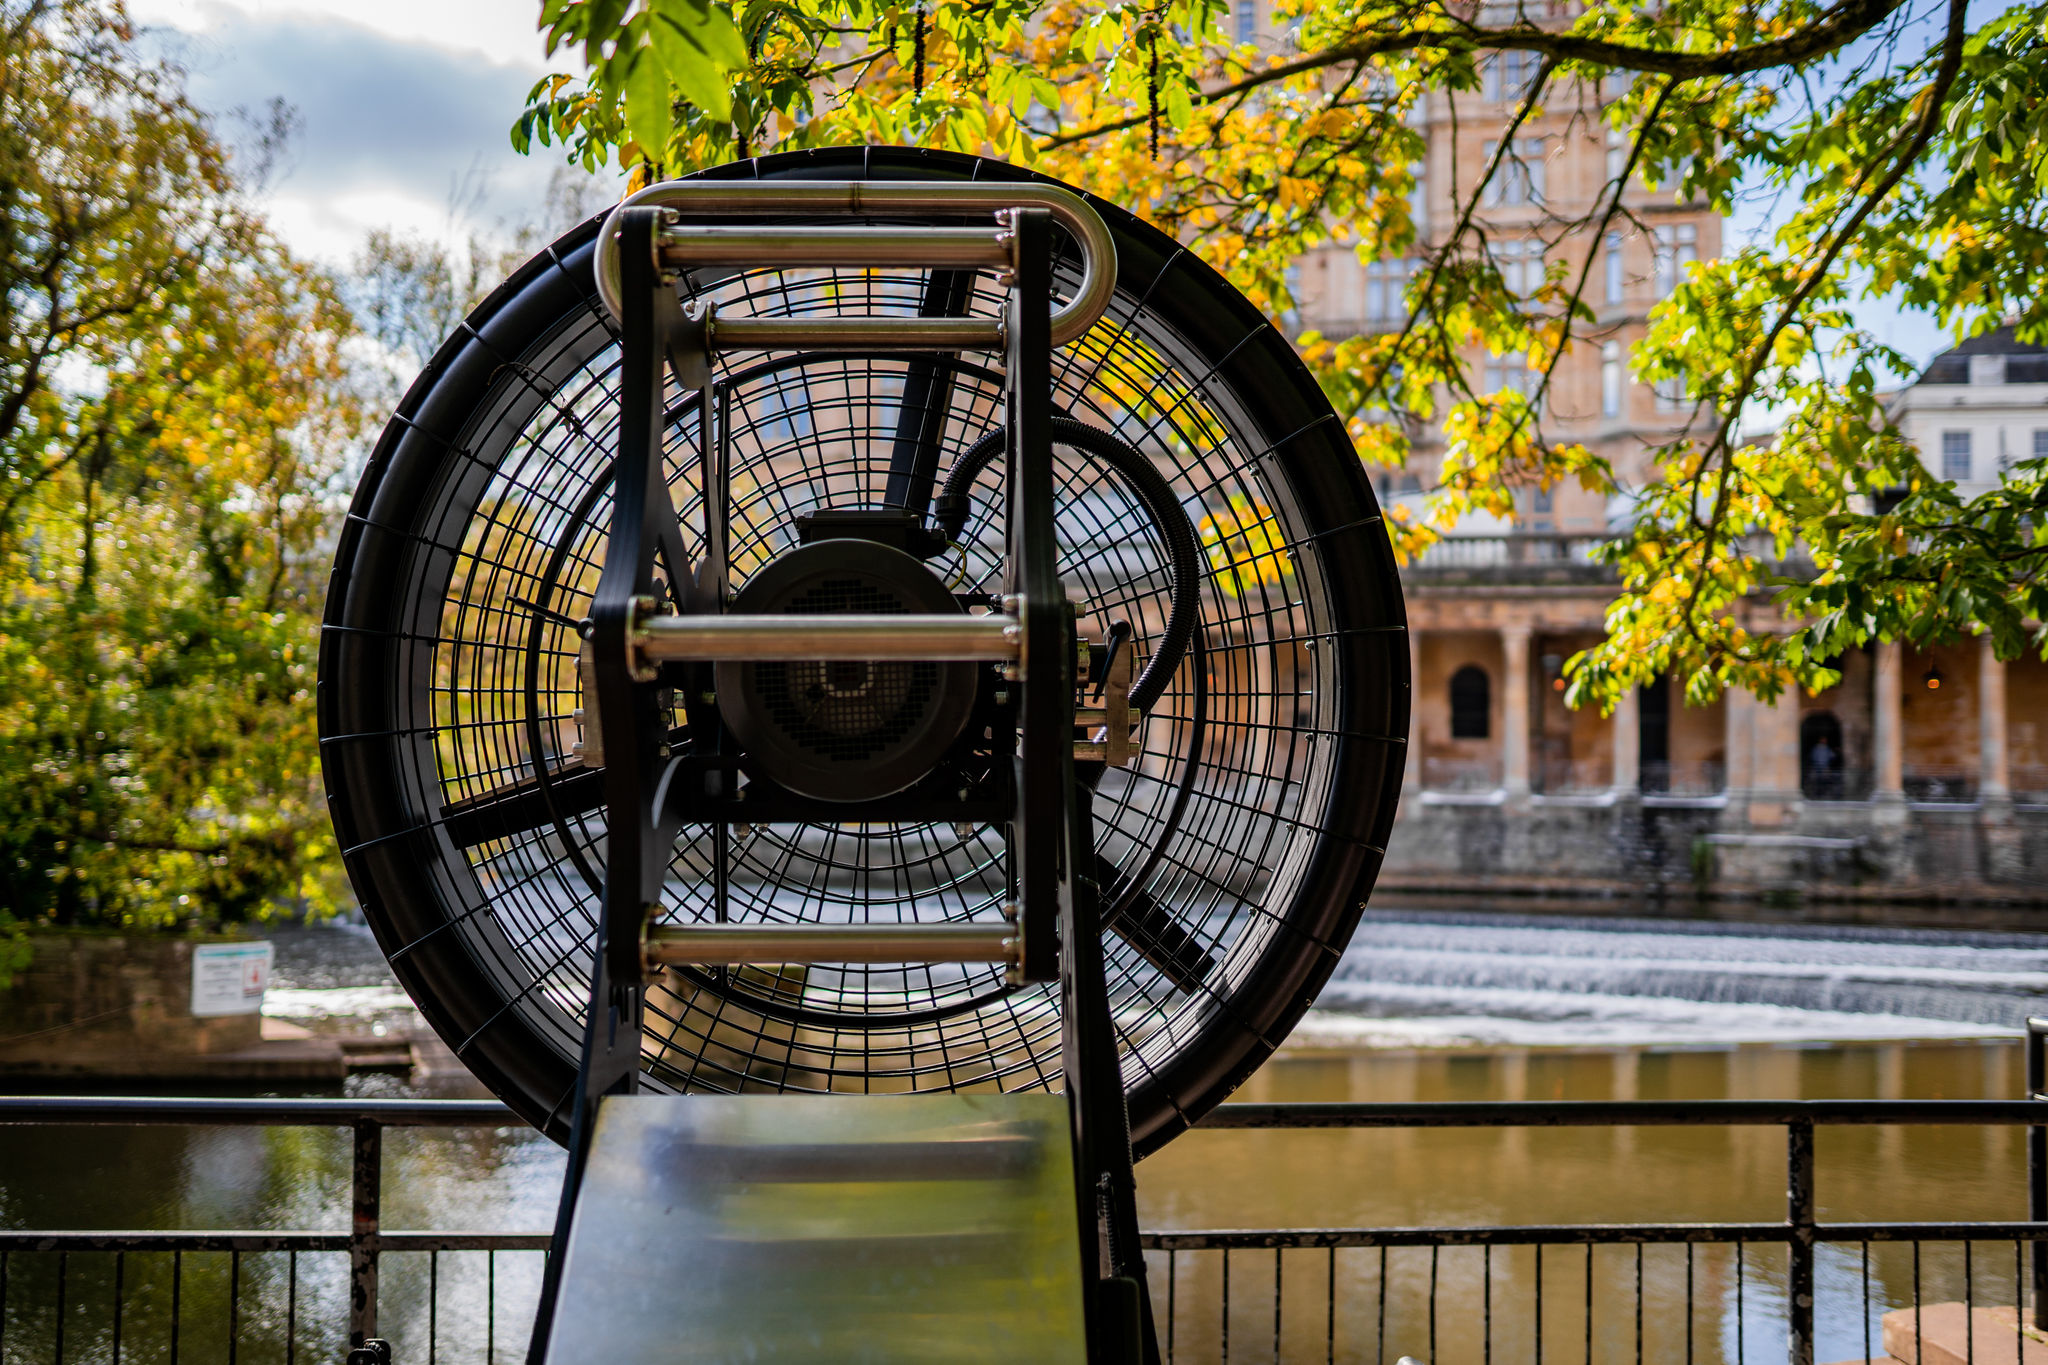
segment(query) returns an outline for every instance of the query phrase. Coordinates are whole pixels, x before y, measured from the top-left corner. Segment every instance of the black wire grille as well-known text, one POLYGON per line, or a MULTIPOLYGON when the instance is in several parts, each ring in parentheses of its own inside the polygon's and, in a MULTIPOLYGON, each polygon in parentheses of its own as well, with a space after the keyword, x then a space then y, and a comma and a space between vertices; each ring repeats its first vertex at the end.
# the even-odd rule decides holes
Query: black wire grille
MULTIPOLYGON (((1316 650, 1325 611, 1315 543, 1245 412, 1209 362, 1122 294, 1090 334, 1054 358, 1055 403, 1069 415, 1117 434, 1159 469, 1197 532, 1204 558, 1196 641, 1144 722, 1139 757, 1106 777, 1097 800, 1098 842, 1117 886, 1140 893, 1187 938, 1179 956, 1213 962, 1203 973, 1163 972, 1141 948, 1148 930, 1127 927, 1106 937, 1108 977, 1129 1085, 1158 1068, 1233 997, 1274 939, 1315 846, 1332 779, 1334 660, 1316 650)), ((434 624, 433 674, 416 703, 423 797, 439 808, 453 879, 469 909, 453 926, 502 982, 507 1003, 573 1057, 581 1031, 603 856, 603 808, 578 754, 577 630, 600 575, 616 429, 616 344, 595 314, 572 317, 497 378, 440 490, 437 533, 422 555, 414 619, 434 624)), ((1057 1084, 1060 1040, 1056 994, 1045 987, 1005 988, 995 967, 843 965, 671 974, 648 993, 647 1076, 654 1085, 728 1091, 1019 1090, 1057 1084)), ((999 916, 1007 882, 1000 829, 936 823, 687 828, 670 861, 667 919, 801 923, 987 921, 999 916)), ((901 356, 723 356, 716 370, 728 450, 731 584, 735 587, 797 543, 797 518, 819 510, 881 507, 913 362, 901 356)), ((1166 623, 1172 587, 1167 537, 1126 480, 1097 457, 1065 446, 1055 451, 1061 574, 1078 601, 1084 636, 1130 621, 1141 669, 1166 623)), ((760 270, 690 285, 727 315, 914 314, 928 287, 923 272, 760 270)), ((942 361, 939 476, 1001 420, 1001 374, 987 362, 942 361)), ((965 531, 932 565, 957 592, 1001 591, 1001 460, 979 475, 965 531)), ((667 481, 693 561, 705 545, 696 395, 673 390, 669 407, 667 481)), ((969 312, 994 314, 1002 296, 987 275, 970 291, 969 312)), ((1070 261, 1057 272, 1062 291, 1076 282, 1070 261)))

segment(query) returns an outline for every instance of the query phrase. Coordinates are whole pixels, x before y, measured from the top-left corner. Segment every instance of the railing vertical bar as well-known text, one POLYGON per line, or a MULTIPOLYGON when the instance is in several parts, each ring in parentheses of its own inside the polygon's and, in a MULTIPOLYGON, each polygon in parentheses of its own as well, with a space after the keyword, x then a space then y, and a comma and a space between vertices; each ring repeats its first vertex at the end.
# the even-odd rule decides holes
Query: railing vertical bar
POLYGON ((1815 1187, 1815 1129, 1811 1119, 1797 1119, 1787 1124, 1787 1221, 1790 1232, 1786 1295, 1788 1314, 1788 1365, 1814 1365, 1815 1231, 1816 1206, 1815 1187))
POLYGON ((238 1354, 239 1324, 239 1301, 241 1270, 241 1252, 230 1251, 230 1272, 227 1357, 228 1365, 235 1365, 238 1354))
POLYGON ((1696 1325, 1695 1288, 1696 1282, 1695 1246, 1689 1242, 1686 1246, 1685 1292, 1685 1365, 1694 1365, 1696 1325))
POLYGON ((1220 1356, 1222 1365, 1228 1365, 1229 1357, 1230 1279, 1230 1250, 1227 1246, 1222 1249, 1221 1274, 1221 1287, 1220 1356))
POLYGON ((177 1365, 180 1347, 180 1323, 182 1300, 182 1250, 174 1250, 172 1254, 172 1293, 170 1323, 169 1354, 170 1365, 177 1365))
POLYGON ((1176 1305, 1177 1251, 1171 1247, 1166 1250, 1165 1294, 1166 1298, 1164 1360, 1164 1365, 1173 1365, 1174 1353, 1174 1321, 1176 1305))
POLYGON ((1635 1248, 1635 1358, 1637 1365, 1642 1365, 1643 1358, 1643 1298, 1644 1294, 1643 1245, 1639 1242, 1635 1248))
POLYGON ((125 1281, 125 1251, 119 1251, 115 1257, 113 1292, 113 1310, 111 1320, 111 1365, 119 1365, 121 1355, 125 1281))
POLYGON ((1863 1353, 1866 1360, 1872 1359, 1871 1308, 1871 1295, 1869 1271, 1869 1242, 1861 1242, 1860 1252, 1861 1300, 1863 1353))
POLYGON ((296 1311, 298 1294, 297 1251, 288 1252, 288 1292, 286 1338, 286 1365, 295 1365, 296 1355, 296 1311))
POLYGON ((487 1251, 487 1348, 486 1365, 495 1365, 495 1316, 496 1300, 495 1251, 487 1251))
POLYGON ((428 1365, 437 1365, 438 1357, 438 1271, 440 1251, 430 1251, 429 1324, 428 1365))
POLYGON ((1921 1365, 1924 1352, 1924 1334, 1922 1317, 1921 1256, 1921 1242, 1916 1238, 1912 1243, 1912 1283, 1915 1338, 1915 1365, 1921 1365))
MULTIPOLYGON (((2028 1217, 2030 1221, 2048 1221, 2048 1126, 2034 1125, 2027 1128, 2028 1217)), ((2027 1023, 2026 1056, 2026 1098, 2041 1102, 2048 1091, 2048 1019, 2030 1018, 2027 1023)), ((2048 1329, 2048 1244, 2035 1240, 2031 1252, 2033 1294, 2032 1317, 2036 1328, 2048 1329)))
POLYGON ((1177 1283, 1177 1251, 1169 1249, 1168 1254, 1167 1281, 1167 1360, 1166 1365, 1173 1365, 1174 1357, 1177 1283))
POLYGON ((59 1251, 58 1255, 54 1334, 54 1365, 63 1365, 65 1350, 65 1319, 68 1270, 68 1252, 59 1251))
POLYGON ((2016 1239, 2013 1246, 2015 1308, 2015 1362, 2025 1362, 2024 1346, 2025 1342, 2024 1324, 2026 1315, 2021 1307, 2023 1288, 2023 1243, 2016 1239))
POLYGON ((358 1118, 353 1125, 352 1194, 352 1223, 350 1243, 350 1347, 360 1347, 378 1334, 378 1283, 379 1259, 374 1240, 379 1233, 381 1220, 381 1122, 371 1118, 358 1118))
POLYGON ((1388 1249, 1383 1243, 1379 1249, 1377 1325, 1375 1359, 1378 1365, 1384 1365, 1385 1355, 1387 1288, 1388 1249))
POLYGON ((1440 1247, 1431 1245, 1428 1303, 1428 1341, 1429 1359, 1433 1365, 1439 1358, 1437 1339, 1438 1279, 1440 1247))
POLYGON ((1594 1247, 1589 1241, 1585 1249, 1584 1316, 1584 1348, 1586 1365, 1591 1365, 1593 1354, 1594 1321, 1593 1317, 1594 1297, 1593 1272, 1594 1247))
POLYGON ((1326 1302, 1326 1365, 1334 1365, 1336 1289, 1336 1247, 1327 1247, 1326 1302))
POLYGON ((1973 1243, 1966 1239, 1963 1243, 1965 1353, 1964 1362, 1974 1362, 1974 1298, 1973 1243))
POLYGON ((1543 1352, 1543 1257, 1544 1247, 1539 1243, 1534 1248, 1534 1365, 1541 1365, 1543 1352))
POLYGON ((1283 1280, 1282 1257, 1283 1253, 1282 1248, 1276 1246, 1274 1250, 1274 1304, 1273 1327, 1273 1365, 1280 1365, 1281 1356, 1283 1280))
POLYGON ((1746 1365, 1746 1326, 1744 1298, 1745 1294, 1745 1244, 1738 1240, 1735 1245, 1736 1336, 1737 1365, 1746 1365))
POLYGON ((1482 1248, 1482 1365, 1491 1365, 1491 1292, 1492 1284, 1491 1259, 1492 1245, 1488 1244, 1482 1248))
POLYGON ((0 1250, 0 1359, 4 1359, 4 1353, 10 1256, 8 1251, 0 1250))

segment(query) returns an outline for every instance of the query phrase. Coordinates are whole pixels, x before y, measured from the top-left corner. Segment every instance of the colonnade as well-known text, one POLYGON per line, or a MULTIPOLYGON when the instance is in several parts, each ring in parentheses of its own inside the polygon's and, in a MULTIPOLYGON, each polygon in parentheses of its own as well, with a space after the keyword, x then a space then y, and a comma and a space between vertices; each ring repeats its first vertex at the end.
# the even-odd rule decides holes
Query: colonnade
MULTIPOLYGON (((1767 820, 1769 810, 1801 801, 1801 708, 1796 691, 1789 691, 1770 705, 1739 689, 1724 694, 1725 796, 1748 805, 1767 820)), ((1531 652, 1536 630, 1529 624, 1496 626, 1501 654, 1499 757, 1500 795, 1512 803, 1531 796, 1532 685, 1531 652)), ((1896 642, 1883 642, 1872 647, 1872 803, 1903 807, 1906 800, 1903 651, 1896 642)), ((2007 736, 2006 669, 1985 637, 1978 651, 1977 800, 1987 807, 2009 802, 2012 796, 2007 736)), ((1634 795, 1641 787, 1641 715, 1639 695, 1632 689, 1621 698, 1612 715, 1611 791, 1634 795)), ((1405 779, 1410 791, 1424 790, 1423 735, 1418 727, 1410 736, 1405 779)), ((1421 681, 1425 630, 1410 630, 1411 674, 1421 681)))

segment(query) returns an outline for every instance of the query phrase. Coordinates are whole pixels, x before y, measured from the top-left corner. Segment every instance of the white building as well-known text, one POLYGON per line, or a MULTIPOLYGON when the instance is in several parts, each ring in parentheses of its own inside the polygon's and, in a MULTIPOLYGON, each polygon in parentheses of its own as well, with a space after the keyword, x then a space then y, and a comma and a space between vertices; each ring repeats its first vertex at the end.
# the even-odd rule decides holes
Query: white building
POLYGON ((2001 472, 2024 459, 2048 457, 2048 347, 2017 342, 2010 327, 1971 339, 1935 358, 1917 381, 1888 400, 1887 409, 1935 477, 1953 481, 1966 499, 1997 486, 2001 472))

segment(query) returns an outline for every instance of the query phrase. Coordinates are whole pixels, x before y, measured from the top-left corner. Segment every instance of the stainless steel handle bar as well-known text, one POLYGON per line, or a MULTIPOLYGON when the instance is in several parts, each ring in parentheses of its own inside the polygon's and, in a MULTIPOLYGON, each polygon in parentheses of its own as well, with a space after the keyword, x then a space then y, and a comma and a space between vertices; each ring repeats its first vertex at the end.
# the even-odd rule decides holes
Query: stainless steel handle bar
POLYGON ((1017 959, 1018 927, 1012 924, 956 924, 786 925, 702 924, 646 928, 642 938, 642 957, 650 971, 665 965, 706 965, 885 963, 1012 963, 1017 959))
POLYGON ((959 660, 1019 662, 1023 639, 1018 619, 1010 616, 832 614, 821 615, 718 615, 656 616, 641 619, 634 642, 643 661, 959 660))
MULTIPOLYGON (((670 181, 648 187, 625 200, 603 223, 593 262, 599 294, 615 319, 621 316, 618 220, 624 208, 649 205, 673 209, 686 218, 732 216, 844 217, 937 215, 962 216, 1022 207, 1046 209, 1071 232, 1082 249, 1083 278, 1072 299, 1051 318, 1051 344, 1058 348, 1080 338, 1105 311, 1116 289, 1115 243, 1099 214, 1079 195, 1063 187, 1032 183, 881 181, 670 181)), ((736 266, 811 264, 985 264, 984 260, 931 259, 931 252, 960 251, 978 255, 983 248, 965 246, 966 236, 941 229, 874 229, 865 233, 869 246, 863 258, 801 259, 801 250, 838 252, 837 238, 795 237, 790 228, 709 228, 685 224, 658 235, 657 266, 724 263, 736 266), (717 246, 687 244, 712 232, 717 246), (773 249, 795 254, 786 259, 770 259, 773 249)), ((857 347, 942 350, 999 348, 1003 343, 1000 318, 871 317, 826 319, 737 317, 715 321, 713 345, 720 348, 857 347)))

